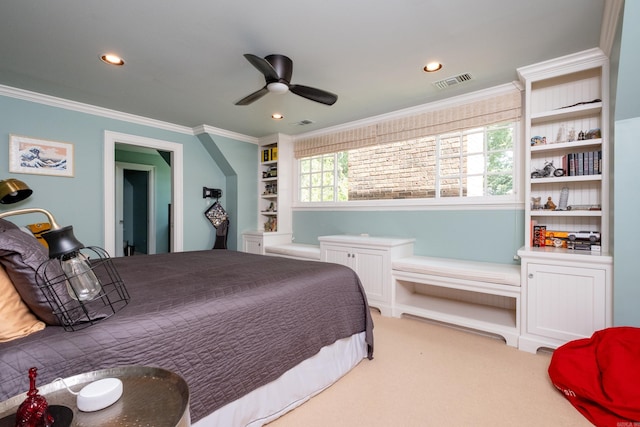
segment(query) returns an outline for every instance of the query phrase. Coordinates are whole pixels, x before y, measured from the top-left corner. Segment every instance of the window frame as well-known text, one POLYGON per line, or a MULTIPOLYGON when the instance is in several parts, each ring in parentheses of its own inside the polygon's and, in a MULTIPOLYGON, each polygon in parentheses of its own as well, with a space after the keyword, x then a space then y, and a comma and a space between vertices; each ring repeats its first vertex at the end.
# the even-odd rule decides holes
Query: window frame
MULTIPOLYGON (((333 201, 329 202, 300 202, 300 180, 299 159, 292 158, 293 181, 292 208, 299 211, 329 210, 333 211, 340 210, 432 210, 466 210, 487 210, 520 208, 524 207, 523 193, 523 178, 524 150, 521 139, 522 125, 521 120, 512 122, 513 126, 513 193, 509 195, 491 196, 469 196, 441 197, 439 190, 439 176, 436 185, 437 197, 433 198, 368 200, 333 201)), ((482 154, 488 154, 494 151, 485 150, 482 154)), ((334 189, 337 189, 337 181, 334 181, 334 189)), ((472 129, 465 129, 460 132, 468 132, 472 129)), ((489 176, 485 170, 484 177, 489 176)), ((492 125, 486 125, 485 129, 492 125)))

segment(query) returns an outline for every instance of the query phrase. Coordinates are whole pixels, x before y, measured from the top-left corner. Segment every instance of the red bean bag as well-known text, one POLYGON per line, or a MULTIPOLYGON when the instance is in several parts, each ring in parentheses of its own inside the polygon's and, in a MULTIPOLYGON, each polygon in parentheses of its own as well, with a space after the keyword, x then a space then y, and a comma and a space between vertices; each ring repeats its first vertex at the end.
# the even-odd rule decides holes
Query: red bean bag
POLYGON ((552 383, 569 400, 571 404, 597 427, 623 427, 640 425, 640 328, 628 327, 614 327, 595 332, 591 338, 581 339, 569 342, 554 351, 548 371, 552 383))

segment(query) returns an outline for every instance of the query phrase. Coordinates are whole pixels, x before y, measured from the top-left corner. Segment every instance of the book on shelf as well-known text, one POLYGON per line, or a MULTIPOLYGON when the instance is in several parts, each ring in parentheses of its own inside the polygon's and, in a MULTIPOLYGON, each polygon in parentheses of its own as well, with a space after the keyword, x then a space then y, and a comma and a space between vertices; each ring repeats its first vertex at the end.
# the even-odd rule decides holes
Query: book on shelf
POLYGON ((589 152, 585 152, 569 153, 562 156, 562 168, 564 169, 567 176, 574 176, 597 175, 602 173, 601 163, 602 165, 602 151, 591 151, 589 152))
POLYGON ((546 226, 544 225, 534 225, 533 228, 533 247, 542 247, 546 246, 546 226))
POLYGON ((278 158, 278 149, 277 147, 273 147, 271 148, 263 149, 262 152, 261 161, 263 162, 276 161, 278 158))

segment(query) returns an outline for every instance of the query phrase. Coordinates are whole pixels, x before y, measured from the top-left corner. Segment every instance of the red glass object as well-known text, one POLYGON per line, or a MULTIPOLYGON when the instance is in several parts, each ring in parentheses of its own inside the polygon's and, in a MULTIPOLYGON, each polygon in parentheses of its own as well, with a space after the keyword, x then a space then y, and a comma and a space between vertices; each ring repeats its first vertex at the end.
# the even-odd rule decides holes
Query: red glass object
POLYGON ((25 400, 19 407, 16 414, 16 420, 15 427, 52 427, 54 420, 48 411, 48 404, 45 398, 38 394, 38 390, 36 386, 37 368, 33 367, 29 369, 30 387, 25 400))

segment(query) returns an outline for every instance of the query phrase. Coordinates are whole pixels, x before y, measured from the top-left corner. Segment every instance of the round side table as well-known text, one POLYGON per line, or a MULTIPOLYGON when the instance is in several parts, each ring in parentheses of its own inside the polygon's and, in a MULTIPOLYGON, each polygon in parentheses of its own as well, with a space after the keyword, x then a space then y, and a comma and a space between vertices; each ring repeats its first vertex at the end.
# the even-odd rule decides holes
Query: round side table
MULTIPOLYGON (((189 398, 188 387, 184 379, 172 372, 159 368, 143 366, 125 366, 84 373, 63 380, 75 393, 88 383, 105 378, 119 378, 123 383, 123 393, 119 400, 107 408, 93 412, 82 412, 77 409, 76 396, 69 393, 62 381, 55 381, 49 384, 37 386, 40 395, 44 396, 50 406, 55 405, 67 407, 74 413, 70 426, 85 426, 90 427, 113 426, 190 427, 189 398)), ((26 397, 26 392, 0 403, 0 427, 14 426, 16 410, 26 397)), ((25 390, 28 387, 25 373, 25 390)), ((61 425, 54 422, 54 427, 61 425)))

